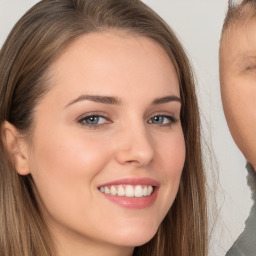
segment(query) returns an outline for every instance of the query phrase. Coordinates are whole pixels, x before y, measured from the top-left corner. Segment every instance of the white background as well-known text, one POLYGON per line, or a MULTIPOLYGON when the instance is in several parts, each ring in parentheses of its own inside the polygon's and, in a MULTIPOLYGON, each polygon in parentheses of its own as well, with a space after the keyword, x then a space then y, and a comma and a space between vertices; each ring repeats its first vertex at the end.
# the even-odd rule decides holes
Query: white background
MULTIPOLYGON (((209 194, 210 212, 212 216, 211 223, 216 223, 210 237, 211 241, 210 255, 215 256, 222 256, 243 229, 245 220, 248 215, 251 206, 250 193, 246 183, 246 179, 245 160, 234 144, 228 130, 224 117, 222 109, 219 87, 218 74, 218 48, 221 29, 227 7, 227 0, 143 0, 166 20, 176 33, 184 46, 193 65, 196 73, 200 108, 202 115, 203 135, 206 142, 204 146, 209 184, 209 194), (213 207, 216 198, 217 204, 213 207)), ((0 0, 0 46, 1 46, 13 25, 24 13, 27 9, 37 2, 37 0, 0 0)))

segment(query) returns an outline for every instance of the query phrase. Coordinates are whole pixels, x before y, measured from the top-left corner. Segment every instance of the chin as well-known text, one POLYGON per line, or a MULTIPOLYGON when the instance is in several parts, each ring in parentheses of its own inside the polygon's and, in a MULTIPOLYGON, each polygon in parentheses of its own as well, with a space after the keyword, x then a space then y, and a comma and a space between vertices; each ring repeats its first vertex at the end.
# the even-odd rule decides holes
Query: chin
POLYGON ((144 245, 145 244, 151 240, 153 238, 157 231, 157 228, 149 228, 142 230, 139 226, 138 228, 134 228, 134 230, 133 231, 129 230, 123 231, 118 234, 118 237, 116 241, 118 240, 119 245, 131 247, 135 247, 144 245))

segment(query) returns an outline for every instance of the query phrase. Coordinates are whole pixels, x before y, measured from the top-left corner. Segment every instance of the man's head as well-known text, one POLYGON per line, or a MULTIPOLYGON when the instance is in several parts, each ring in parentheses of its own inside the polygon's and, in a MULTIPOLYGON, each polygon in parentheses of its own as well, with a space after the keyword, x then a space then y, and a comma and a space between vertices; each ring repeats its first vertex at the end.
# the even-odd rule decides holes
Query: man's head
POLYGON ((223 106, 229 128, 235 142, 246 158, 253 166, 256 170, 256 0, 245 0, 240 4, 236 4, 230 3, 229 9, 224 23, 220 46, 220 77, 223 106))

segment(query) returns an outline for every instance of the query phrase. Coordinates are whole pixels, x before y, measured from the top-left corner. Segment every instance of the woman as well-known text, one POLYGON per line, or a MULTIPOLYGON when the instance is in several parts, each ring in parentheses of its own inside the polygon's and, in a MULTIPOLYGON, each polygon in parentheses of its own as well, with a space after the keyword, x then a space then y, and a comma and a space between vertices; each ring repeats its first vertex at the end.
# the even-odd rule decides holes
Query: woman
POLYGON ((190 66, 182 47, 173 33, 160 17, 139 0, 43 0, 26 13, 16 25, 3 46, 0 53, 1 100, 1 204, 1 234, 0 245, 1 255, 153 255, 173 255, 177 256, 196 255, 206 255, 207 220, 204 185, 205 181, 202 165, 200 141, 200 125, 193 78, 190 66))

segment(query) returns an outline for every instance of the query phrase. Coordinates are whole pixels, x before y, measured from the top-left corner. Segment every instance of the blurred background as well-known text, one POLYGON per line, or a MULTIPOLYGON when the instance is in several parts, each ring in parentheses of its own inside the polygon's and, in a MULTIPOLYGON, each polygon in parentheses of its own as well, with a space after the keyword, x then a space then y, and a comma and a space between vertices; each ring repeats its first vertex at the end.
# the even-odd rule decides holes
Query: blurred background
MULTIPOLYGON (((205 163, 208 179, 208 189, 210 224, 210 256, 219 256, 224 255, 244 228, 244 222, 248 215, 252 203, 250 197, 250 192, 246 182, 246 178, 247 172, 245 168, 246 161, 235 145, 229 133, 222 109, 219 85, 218 64, 218 48, 222 25, 227 8, 228 0, 145 0, 143 1, 156 11, 172 28, 182 43, 191 61, 196 74, 197 90, 202 118, 203 149, 205 157, 205 163)), ((16 21, 32 6, 39 0, 0 0, 0 48, 16 21)))

